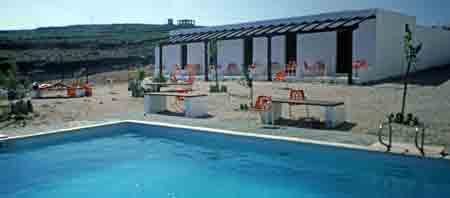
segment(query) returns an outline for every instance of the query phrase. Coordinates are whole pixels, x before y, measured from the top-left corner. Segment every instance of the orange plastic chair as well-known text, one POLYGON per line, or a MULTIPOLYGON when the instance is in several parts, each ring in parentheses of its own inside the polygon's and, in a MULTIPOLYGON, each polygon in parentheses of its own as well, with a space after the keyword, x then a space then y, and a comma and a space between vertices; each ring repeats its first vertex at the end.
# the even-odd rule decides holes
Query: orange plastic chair
POLYGON ((292 100, 305 100, 305 97, 304 90, 298 89, 300 90, 292 89, 289 92, 289 99, 292 100))
POLYGON ((175 74, 171 74, 170 76, 170 80, 173 81, 177 81, 177 79, 175 74))
MULTIPOLYGON (((189 90, 182 88, 176 88, 175 92, 176 91, 178 93, 188 93, 189 91, 189 90)), ((177 97, 177 101, 184 101, 184 97, 182 96, 177 96, 176 99, 177 97)))
POLYGON ((281 82, 285 81, 286 82, 286 86, 285 89, 289 89, 289 85, 287 81, 286 80, 286 71, 280 71, 276 73, 275 78, 274 80, 277 81, 281 82))
MULTIPOLYGON (((176 96, 176 100, 174 106, 176 107, 177 111, 178 111, 182 112, 183 110, 182 105, 183 107, 182 103, 184 102, 185 98, 184 96, 176 96)), ((188 93, 189 91, 189 90, 182 88, 176 88, 175 92, 176 91, 178 93, 188 93)))
MULTIPOLYGON (((289 92, 289 100, 305 100, 306 98, 304 91, 305 90, 299 89, 290 89, 289 92)), ((291 106, 295 106, 297 104, 293 103, 289 103, 289 117, 292 118, 292 113, 291 106)), ((308 106, 305 106, 306 110, 307 117, 309 117, 309 110, 308 106)))
POLYGON ((256 102, 252 108, 250 109, 253 111, 262 111, 264 112, 271 111, 271 107, 267 104, 270 104, 272 100, 272 97, 270 96, 258 96, 256 102))
POLYGON ((286 78, 286 73, 284 71, 280 71, 276 73, 275 78, 276 81, 284 81, 286 78))
MULTIPOLYGON (((256 101, 254 105, 249 109, 249 112, 256 112, 254 113, 263 112, 270 112, 272 111, 270 103, 271 103, 272 99, 272 97, 270 96, 258 96, 256 101)), ((247 115, 249 115, 248 120, 248 124, 250 127, 250 114, 247 115)), ((274 124, 273 115, 272 116, 272 124, 274 124)))
POLYGON ((70 97, 76 97, 76 88, 72 87, 68 87, 67 90, 67 96, 70 97))

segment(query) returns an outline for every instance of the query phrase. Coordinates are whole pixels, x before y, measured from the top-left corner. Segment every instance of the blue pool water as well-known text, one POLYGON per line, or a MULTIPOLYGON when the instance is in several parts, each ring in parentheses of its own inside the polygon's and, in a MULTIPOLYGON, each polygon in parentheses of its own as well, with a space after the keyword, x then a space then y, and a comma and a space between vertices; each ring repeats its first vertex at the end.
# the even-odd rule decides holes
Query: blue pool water
POLYGON ((0 197, 4 198, 101 197, 116 198, 131 197, 206 198, 259 197, 300 197, 304 198, 377 197, 408 198, 431 197, 450 197, 450 161, 435 160, 389 155, 385 154, 315 145, 198 132, 187 129, 177 129, 129 123, 83 130, 78 133, 32 138, 10 142, 0 150, 0 197))

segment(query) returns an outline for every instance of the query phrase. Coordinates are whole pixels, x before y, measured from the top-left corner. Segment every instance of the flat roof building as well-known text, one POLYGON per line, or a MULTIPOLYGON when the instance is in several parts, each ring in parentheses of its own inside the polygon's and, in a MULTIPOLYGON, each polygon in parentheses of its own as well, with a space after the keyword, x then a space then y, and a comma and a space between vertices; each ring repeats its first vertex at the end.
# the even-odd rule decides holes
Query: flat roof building
POLYGON ((403 48, 403 42, 406 26, 411 30, 415 39, 423 43, 423 48, 418 57, 419 61, 415 68, 421 70, 450 63, 450 31, 416 25, 416 17, 402 14, 382 9, 366 9, 328 13, 316 15, 250 22, 201 28, 175 30, 170 32, 170 38, 155 49, 155 62, 161 73, 169 73, 174 72, 174 65, 184 65, 189 64, 197 66, 197 74, 208 78, 208 64, 218 64, 222 74, 228 76, 240 75, 241 71, 249 65, 256 65, 256 78, 262 80, 272 80, 279 72, 287 72, 288 78, 292 80, 319 79, 327 78, 342 79, 350 83, 364 83, 401 75, 405 72, 406 64, 403 48), (214 58, 208 58, 208 46, 209 42, 217 42, 217 49, 214 58))

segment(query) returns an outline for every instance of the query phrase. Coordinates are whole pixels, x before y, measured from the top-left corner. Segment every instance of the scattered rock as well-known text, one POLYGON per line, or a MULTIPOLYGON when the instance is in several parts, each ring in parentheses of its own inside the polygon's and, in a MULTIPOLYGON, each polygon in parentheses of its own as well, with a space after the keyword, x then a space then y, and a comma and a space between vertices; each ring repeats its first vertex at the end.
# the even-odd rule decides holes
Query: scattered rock
POLYGON ((405 149, 402 153, 403 154, 408 154, 409 153, 409 149, 405 149))

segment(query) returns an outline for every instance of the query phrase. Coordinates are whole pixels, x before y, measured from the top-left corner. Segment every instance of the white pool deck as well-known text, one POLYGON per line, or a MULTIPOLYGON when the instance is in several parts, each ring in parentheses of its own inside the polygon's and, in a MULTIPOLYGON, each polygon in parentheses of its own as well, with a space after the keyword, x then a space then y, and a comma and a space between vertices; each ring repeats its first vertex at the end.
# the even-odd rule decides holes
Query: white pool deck
MULTIPOLYGON (((178 128, 189 129, 200 132, 218 133, 237 136, 251 137, 285 141, 309 144, 315 144, 342 148, 362 150, 386 153, 384 148, 379 144, 373 144, 368 146, 362 145, 339 143, 294 137, 280 136, 244 132, 240 132, 229 130, 192 126, 177 124, 173 124, 161 122, 130 120, 121 120, 119 121, 114 121, 68 128, 48 131, 30 134, 10 136, 0 135, 0 140, 5 141, 23 139, 62 133, 71 132, 82 132, 78 129, 84 129, 126 123, 146 124, 154 126, 173 128, 178 128)), ((399 143, 394 143, 392 151, 388 154, 411 156, 420 156, 420 153, 412 145, 399 143)), ((443 158, 439 154, 443 147, 436 147, 430 146, 425 149, 427 154, 425 158, 437 158, 450 160, 450 156, 443 158)))

